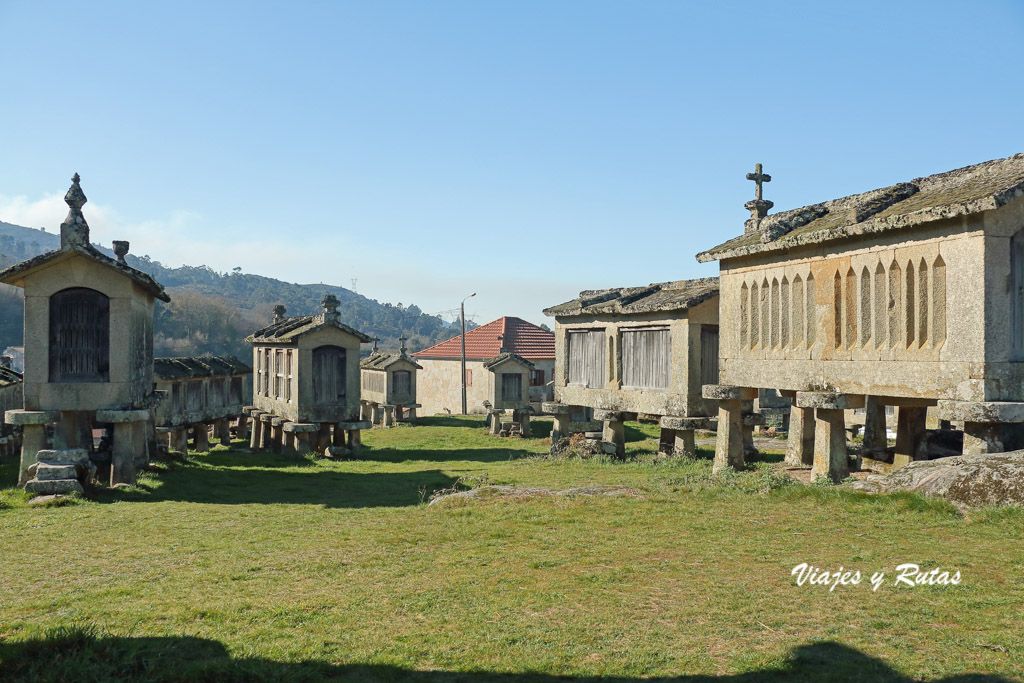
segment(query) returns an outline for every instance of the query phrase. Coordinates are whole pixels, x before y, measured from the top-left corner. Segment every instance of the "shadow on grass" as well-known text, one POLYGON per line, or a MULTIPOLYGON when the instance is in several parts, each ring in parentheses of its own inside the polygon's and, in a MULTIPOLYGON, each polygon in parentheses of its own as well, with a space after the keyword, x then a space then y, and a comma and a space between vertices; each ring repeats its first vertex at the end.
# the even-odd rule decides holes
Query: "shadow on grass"
POLYGON ((503 446, 507 443, 510 447, 516 444, 517 439, 504 439, 493 437, 496 443, 494 448, 415 449, 401 449, 382 447, 377 447, 363 454, 358 460, 397 463, 413 461, 436 462, 468 461, 485 463, 504 462, 517 459, 538 456, 538 452, 523 449, 503 446))
POLYGON ((450 416, 441 415, 426 417, 418 417, 413 426, 457 427, 485 429, 484 415, 472 415, 462 416, 452 415, 450 416))
MULTIPOLYGON (((358 664, 333 665, 321 662, 279 662, 265 659, 233 658, 223 644, 218 641, 193 637, 104 637, 89 628, 55 629, 42 639, 14 642, 0 642, 0 675, 7 681, 318 681, 324 680, 441 682, 448 681, 515 683, 566 681, 572 683, 627 683, 640 680, 666 683, 673 680, 682 683, 715 682, 752 683, 756 682, 869 680, 879 682, 910 683, 911 679, 900 674, 882 661, 839 643, 821 642, 797 647, 791 653, 790 663, 784 668, 766 669, 735 675, 709 676, 683 676, 650 678, 556 675, 540 673, 505 673, 481 671, 418 671, 390 665, 358 664)), ((966 674, 930 680, 934 683, 999 683, 1008 679, 992 675, 966 674)))

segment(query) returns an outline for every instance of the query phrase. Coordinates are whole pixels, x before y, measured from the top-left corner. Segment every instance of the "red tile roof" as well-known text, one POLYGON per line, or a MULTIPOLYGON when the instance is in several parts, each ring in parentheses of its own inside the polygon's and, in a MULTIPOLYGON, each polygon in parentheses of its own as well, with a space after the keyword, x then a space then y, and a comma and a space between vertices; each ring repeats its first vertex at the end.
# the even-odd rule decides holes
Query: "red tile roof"
MULTIPOLYGON (((466 333, 466 358, 492 358, 499 355, 503 343, 497 338, 504 334, 504 346, 506 350, 527 359, 555 359, 555 334, 516 317, 503 317, 497 320, 471 330, 466 333)), ((411 356, 433 358, 461 358, 461 334, 434 346, 412 354, 411 356)))

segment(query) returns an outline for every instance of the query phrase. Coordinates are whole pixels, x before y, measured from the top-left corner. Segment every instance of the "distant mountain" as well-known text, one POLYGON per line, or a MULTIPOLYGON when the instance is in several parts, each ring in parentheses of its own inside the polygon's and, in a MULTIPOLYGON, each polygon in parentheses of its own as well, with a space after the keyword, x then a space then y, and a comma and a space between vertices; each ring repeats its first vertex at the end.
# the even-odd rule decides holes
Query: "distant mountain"
MULTIPOLYGON (((322 310, 319 303, 325 293, 333 293, 340 302, 339 312, 343 321, 371 336, 379 337, 381 348, 398 350, 400 336, 408 337, 407 346, 414 352, 454 336, 459 331, 437 316, 425 315, 416 305, 381 303, 336 285, 304 285, 289 283, 263 276, 238 272, 218 273, 206 266, 188 266, 169 268, 145 256, 139 257, 130 254, 125 258, 130 265, 151 275, 166 288, 172 300, 168 305, 157 301, 155 316, 155 351, 157 356, 216 354, 229 353, 246 359, 251 353, 249 346, 242 341, 247 334, 270 322, 274 305, 283 304, 290 315, 308 315, 322 310)), ((0 269, 59 247, 59 235, 42 229, 33 229, 0 222, 0 269)), ((23 307, 20 289, 0 284, 0 348, 21 344, 23 307)), ((110 248, 95 245, 99 249, 112 256, 110 248)))

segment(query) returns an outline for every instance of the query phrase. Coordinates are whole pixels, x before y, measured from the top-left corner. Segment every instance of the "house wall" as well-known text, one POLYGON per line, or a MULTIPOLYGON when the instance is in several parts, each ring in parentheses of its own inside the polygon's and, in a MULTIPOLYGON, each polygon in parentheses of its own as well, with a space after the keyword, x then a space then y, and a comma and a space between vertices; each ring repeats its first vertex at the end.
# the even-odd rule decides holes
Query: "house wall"
POLYGON ((1024 400, 1020 363, 1010 362, 1009 238, 1024 224, 1024 200, 1018 199, 995 211, 935 223, 927 227, 851 239, 777 253, 724 260, 721 265, 721 384, 795 390, 813 389, 896 397, 968 400, 1024 400), (813 276, 813 295, 798 301, 794 280, 806 283, 813 276))
MULTIPOLYGON (((550 359, 530 359, 534 364, 536 370, 543 370, 545 373, 545 384, 549 383, 554 379, 555 367, 555 358, 550 359)), ((553 392, 549 389, 545 387, 529 387, 529 395, 531 401, 544 401, 553 399, 553 392)))
POLYGON ((28 410, 91 410, 138 406, 152 390, 153 366, 153 297, 142 289, 130 278, 87 257, 72 253, 26 276, 24 281, 25 299, 25 362, 24 407, 28 410), (86 287, 100 292, 110 298, 109 382, 49 383, 49 296, 71 287, 86 287))
MULTIPOLYGON (((461 414, 461 359, 430 359, 416 358, 417 362, 424 368, 417 373, 417 399, 421 406, 422 415, 433 415, 449 411, 453 414, 461 414)), ((483 361, 467 359, 466 369, 473 372, 473 384, 467 387, 467 411, 472 414, 480 414, 484 412, 483 404, 485 400, 491 400, 493 390, 490 372, 484 366, 483 361)))
POLYGON ((560 403, 605 410, 676 416, 707 416, 715 407, 701 397, 700 373, 701 359, 701 329, 703 325, 719 325, 718 298, 714 297, 684 312, 635 314, 627 316, 581 316, 569 318, 556 318, 556 357, 554 399, 560 403), (621 334, 625 329, 665 324, 670 330, 671 379, 668 389, 627 390, 622 388, 621 334), (599 388, 568 385, 568 334, 570 330, 604 328, 608 343, 606 357, 608 368, 606 385, 599 388))

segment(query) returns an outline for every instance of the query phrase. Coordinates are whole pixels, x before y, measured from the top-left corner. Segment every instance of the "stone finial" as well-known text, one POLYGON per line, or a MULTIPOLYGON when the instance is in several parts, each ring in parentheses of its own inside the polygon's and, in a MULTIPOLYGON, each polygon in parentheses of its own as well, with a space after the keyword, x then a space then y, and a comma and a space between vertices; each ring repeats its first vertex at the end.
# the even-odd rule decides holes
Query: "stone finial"
POLYGON ((325 322, 340 322, 340 314, 336 311, 340 304, 340 303, 335 295, 331 294, 325 294, 321 302, 321 306, 324 308, 323 318, 325 322))
POLYGON ((407 349, 406 344, 407 338, 403 336, 399 337, 400 345, 400 354, 405 356, 407 349))
POLYGON ((284 318, 287 311, 286 306, 279 304, 274 306, 273 311, 274 316, 273 318, 273 322, 280 322, 284 318))
POLYGON ((377 337, 372 338, 373 344, 372 352, 377 352, 378 348, 378 343, 381 339, 377 337))
POLYGON ((113 250, 117 258, 120 263, 126 263, 125 258, 129 251, 129 247, 130 243, 127 241, 119 240, 113 240, 113 250))
POLYGON ((82 206, 88 201, 81 188, 79 174, 75 173, 72 178, 72 184, 65 196, 65 201, 69 207, 69 213, 60 227, 61 233, 61 249, 75 247, 89 247, 89 227, 81 210, 82 206))
POLYGON ((756 187, 754 200, 748 202, 743 206, 751 212, 751 221, 758 221, 766 216, 769 210, 774 206, 773 202, 763 199, 763 183, 771 181, 771 176, 762 172, 762 164, 758 163, 755 166, 755 173, 746 173, 746 179, 754 181, 756 187))

